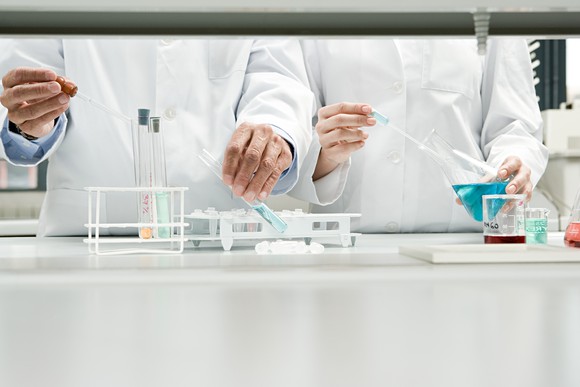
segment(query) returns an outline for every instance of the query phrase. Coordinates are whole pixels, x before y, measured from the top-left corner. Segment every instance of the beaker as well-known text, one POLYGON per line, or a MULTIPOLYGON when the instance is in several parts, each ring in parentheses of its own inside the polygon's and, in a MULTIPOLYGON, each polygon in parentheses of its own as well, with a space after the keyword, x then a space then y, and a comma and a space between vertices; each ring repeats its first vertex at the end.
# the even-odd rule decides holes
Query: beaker
POLYGON ((565 232, 564 241, 567 246, 580 248, 580 189, 579 189, 575 199, 574 205, 573 205, 568 225, 565 232))
POLYGON ((526 195, 520 194, 507 195, 506 193, 501 195, 483 195, 482 203, 483 211, 483 226, 484 242, 488 244, 499 243, 526 243, 526 236, 524 224, 525 216, 525 201, 526 195))
POLYGON ((431 134, 423 141, 423 145, 428 149, 422 149, 436 161, 443 171, 466 210, 471 217, 480 222, 483 220, 482 207, 482 195, 505 194, 505 189, 509 181, 502 181, 497 178, 497 170, 484 162, 455 149, 444 139, 438 134, 436 130, 432 130, 431 134))
POLYGON ((546 244, 547 240, 548 218, 549 210, 542 208, 526 208, 525 215, 526 243, 531 244, 546 244))

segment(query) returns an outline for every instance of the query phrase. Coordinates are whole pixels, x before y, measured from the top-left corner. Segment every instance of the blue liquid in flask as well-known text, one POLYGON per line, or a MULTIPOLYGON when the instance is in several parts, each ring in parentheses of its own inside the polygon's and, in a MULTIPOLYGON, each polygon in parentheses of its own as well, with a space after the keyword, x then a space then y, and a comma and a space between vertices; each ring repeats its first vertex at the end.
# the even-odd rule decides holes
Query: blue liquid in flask
MULTIPOLYGON (((461 201, 463 205, 471 217, 480 222, 483 220, 482 199, 482 195, 505 194, 505 189, 508 183, 509 182, 489 182, 487 183, 483 183, 463 184, 453 185, 454 189, 461 201)), ((497 210, 501 209, 502 203, 497 210)))
POLYGON ((263 219, 264 219, 278 231, 278 232, 283 233, 288 227, 286 223, 279 217, 268 207, 263 203, 259 203, 261 204, 251 206, 253 209, 261 215, 263 219))

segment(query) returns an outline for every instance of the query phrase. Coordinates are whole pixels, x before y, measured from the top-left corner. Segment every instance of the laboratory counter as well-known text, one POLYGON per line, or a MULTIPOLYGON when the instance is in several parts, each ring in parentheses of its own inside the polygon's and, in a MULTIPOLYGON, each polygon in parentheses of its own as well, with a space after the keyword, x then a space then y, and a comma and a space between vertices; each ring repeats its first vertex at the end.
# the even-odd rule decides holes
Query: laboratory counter
MULTIPOLYGON (((218 244, 187 245, 183 254, 90 255, 82 238, 0 238, 0 386, 110 387, 195 386, 307 387, 378 386, 580 387, 580 263, 488 263, 434 264, 400 254, 398 246, 444 245, 468 245, 482 242, 481 234, 419 234, 411 235, 361 235, 353 247, 343 248, 338 241, 326 241, 324 254, 257 255, 251 243, 236 245, 228 252, 218 244)), ((549 244, 562 245, 563 233, 550 233, 549 244)))

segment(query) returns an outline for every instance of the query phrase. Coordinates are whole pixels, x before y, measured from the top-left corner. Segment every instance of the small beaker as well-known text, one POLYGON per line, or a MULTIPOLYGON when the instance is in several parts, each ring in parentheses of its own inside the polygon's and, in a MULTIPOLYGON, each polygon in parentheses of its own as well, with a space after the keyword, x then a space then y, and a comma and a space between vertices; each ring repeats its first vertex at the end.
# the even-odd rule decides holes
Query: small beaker
POLYGON ((454 148, 434 130, 430 134, 422 143, 427 148, 423 150, 436 161, 441 168, 469 215, 477 221, 483 221, 482 206, 482 195, 505 194, 505 189, 509 181, 508 180, 502 181, 497 178, 497 170, 491 166, 487 165, 484 161, 476 159, 454 148))
POLYGON ((542 208, 527 208, 525 211, 525 219, 526 243, 531 244, 547 244, 548 218, 549 210, 542 208))
POLYGON ((580 248, 580 189, 576 196, 576 197, 571 213, 569 223, 566 229, 564 241, 567 246, 580 248))
POLYGON ((499 243, 526 243, 525 222, 525 201, 526 195, 520 194, 483 195, 483 226, 484 242, 488 244, 499 243))

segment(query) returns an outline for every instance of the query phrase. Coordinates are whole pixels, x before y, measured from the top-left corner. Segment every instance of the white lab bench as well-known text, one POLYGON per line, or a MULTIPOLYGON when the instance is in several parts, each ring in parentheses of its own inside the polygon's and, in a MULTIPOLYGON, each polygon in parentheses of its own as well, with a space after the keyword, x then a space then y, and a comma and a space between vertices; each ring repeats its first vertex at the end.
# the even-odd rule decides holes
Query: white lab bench
MULTIPOLYGON (((435 265, 397 254, 398 245, 480 243, 481 234, 441 234, 437 235, 362 235, 354 248, 343 249, 336 241, 321 255, 256 255, 251 246, 224 252, 220 245, 195 249, 190 245, 182 255, 90 256, 81 238, 0 238, 0 386, 21 387, 237 386, 340 387, 344 386, 541 387, 580 386, 580 263, 490 264, 435 265)), ((550 234, 550 243, 561 244, 562 233, 550 234)))

